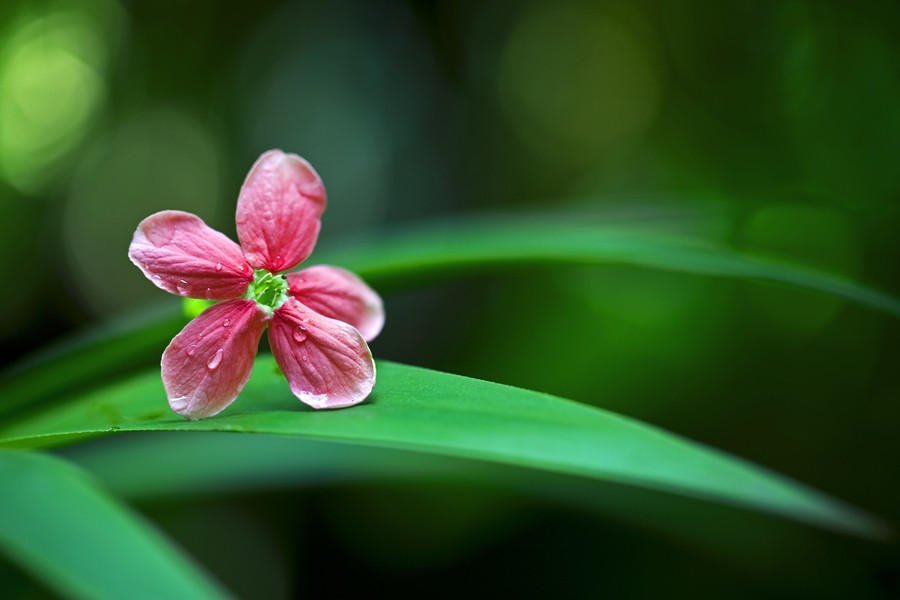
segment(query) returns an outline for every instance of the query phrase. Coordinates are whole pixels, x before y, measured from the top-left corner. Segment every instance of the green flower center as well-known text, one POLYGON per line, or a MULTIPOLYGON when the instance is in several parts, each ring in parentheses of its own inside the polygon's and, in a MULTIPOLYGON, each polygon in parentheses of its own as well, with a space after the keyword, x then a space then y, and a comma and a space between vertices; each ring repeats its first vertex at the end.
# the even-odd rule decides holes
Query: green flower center
POLYGON ((258 307, 270 316, 288 299, 289 286, 284 276, 274 274, 264 269, 255 269, 254 274, 254 280, 250 284, 244 297, 246 299, 255 301, 258 307))

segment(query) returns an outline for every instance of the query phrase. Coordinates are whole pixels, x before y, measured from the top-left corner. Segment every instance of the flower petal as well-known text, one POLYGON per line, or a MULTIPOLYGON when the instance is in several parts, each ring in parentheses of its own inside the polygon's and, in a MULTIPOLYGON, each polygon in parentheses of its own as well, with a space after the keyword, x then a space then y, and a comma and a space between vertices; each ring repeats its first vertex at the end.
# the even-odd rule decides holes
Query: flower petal
POLYGON ((355 328, 343 322, 320 315, 291 296, 274 314, 270 324, 269 339, 275 359, 288 380, 292 391, 301 401, 315 408, 338 408, 356 404, 364 400, 372 391, 375 381, 375 365, 366 342, 355 328))
POLYGON ((375 338, 380 332, 384 324, 385 316, 382 298, 361 279, 351 272, 335 266, 318 265, 288 274, 286 278, 290 288, 290 293, 304 305, 322 315, 345 322, 356 328, 367 342, 375 338))
POLYGON ((294 154, 287 154, 279 150, 271 150, 260 156, 247 176, 239 195, 236 216, 237 232, 247 261, 255 268, 263 268, 275 273, 292 268, 308 257, 316 243, 320 227, 320 218, 326 206, 326 195, 321 179, 307 161, 294 154))
POLYGON ((251 300, 236 299, 214 305, 190 322, 171 342, 162 356, 162 378, 170 406, 176 412, 192 420, 213 416, 228 406, 240 393, 249 379, 260 338, 266 325, 266 317, 251 300))
POLYGON ((186 212, 169 210, 153 214, 142 221, 135 232, 129 250, 129 258, 157 286, 171 293, 194 298, 217 300, 236 298, 243 295, 253 277, 252 270, 245 260, 239 246, 225 235, 209 227, 197 216, 186 212))

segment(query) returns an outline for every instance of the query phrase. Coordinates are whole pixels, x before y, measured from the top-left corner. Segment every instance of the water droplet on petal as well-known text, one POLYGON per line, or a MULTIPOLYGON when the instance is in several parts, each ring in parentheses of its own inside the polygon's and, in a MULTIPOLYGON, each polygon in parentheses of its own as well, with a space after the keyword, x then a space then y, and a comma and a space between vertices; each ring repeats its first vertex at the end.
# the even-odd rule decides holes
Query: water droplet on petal
POLYGON ((222 361, 224 350, 221 348, 216 351, 216 353, 208 360, 207 365, 209 370, 215 370, 219 366, 222 361))
POLYGON ((293 331, 293 336, 294 340, 298 343, 303 343, 308 337, 306 333, 304 327, 299 326, 293 331))
POLYGON ((224 327, 229 327, 230 323, 231 325, 231 320, 226 318, 223 322, 222 325, 224 327))
POLYGON ((183 279, 179 279, 179 283, 187 285, 188 281, 183 279))
POLYGON ((204 335, 201 333, 199 333, 196 338, 198 341, 203 339, 204 335))
POLYGON ((223 265, 221 263, 217 263, 215 266, 215 270, 217 271, 221 271, 223 269, 223 265))
POLYGON ((328 406, 329 398, 327 394, 316 394, 309 392, 300 392, 300 400, 316 408, 327 408, 328 406))
POLYGON ((196 344, 191 344, 187 349, 186 347, 185 352, 186 356, 191 357, 195 354, 198 345, 196 344))

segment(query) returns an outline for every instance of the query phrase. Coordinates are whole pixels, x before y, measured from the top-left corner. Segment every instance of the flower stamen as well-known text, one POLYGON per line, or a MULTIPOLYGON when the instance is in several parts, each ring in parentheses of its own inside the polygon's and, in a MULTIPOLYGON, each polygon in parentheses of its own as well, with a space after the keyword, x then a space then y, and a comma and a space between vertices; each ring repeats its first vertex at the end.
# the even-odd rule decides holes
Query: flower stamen
POLYGON ((289 286, 284 276, 274 274, 264 269, 254 269, 254 281, 250 283, 244 298, 255 302, 258 307, 270 317, 275 310, 281 307, 288 298, 289 286))

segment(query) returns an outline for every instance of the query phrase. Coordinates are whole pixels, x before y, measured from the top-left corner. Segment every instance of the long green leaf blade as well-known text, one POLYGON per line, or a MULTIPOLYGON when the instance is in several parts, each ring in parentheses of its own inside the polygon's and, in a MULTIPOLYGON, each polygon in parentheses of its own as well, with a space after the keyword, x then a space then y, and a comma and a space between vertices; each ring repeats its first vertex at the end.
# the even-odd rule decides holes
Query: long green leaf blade
POLYGON ((824 541, 817 530, 804 530, 794 522, 767 518, 765 514, 631 486, 519 467, 395 449, 314 440, 294 436, 242 435, 214 432, 136 432, 126 436, 108 437, 62 449, 60 454, 100 478, 109 490, 130 499, 151 500, 230 496, 236 493, 315 487, 373 485, 379 488, 443 485, 453 494, 512 493, 528 505, 534 500, 550 506, 564 507, 629 525, 636 530, 650 530, 716 556, 750 564, 769 564, 773 556, 807 551, 824 541))
POLYGON ((259 358, 255 373, 240 399, 223 416, 198 422, 185 421, 168 411, 157 371, 96 392, 76 402, 15 425, 0 433, 0 443, 15 447, 29 447, 62 443, 77 437, 115 431, 162 430, 228 431, 285 435, 398 448, 519 465, 673 492, 773 513, 836 530, 872 537, 883 535, 884 527, 875 519, 763 469, 644 424, 596 408, 534 392, 388 362, 379 362, 379 382, 369 402, 349 410, 320 412, 305 409, 292 396, 283 380, 273 374, 271 357, 259 358))
POLYGON ((473 219, 445 225, 420 227, 369 242, 358 243, 317 258, 350 268, 378 286, 403 286, 413 282, 458 276, 461 272, 486 271, 533 264, 575 264, 588 265, 619 264, 721 277, 743 278, 776 283, 837 296, 900 317, 900 299, 843 277, 780 261, 747 255, 707 241, 657 232, 561 221, 551 217, 540 221, 507 219, 473 219))
POLYGON ((147 366, 147 355, 159 354, 184 324, 184 319, 176 310, 177 304, 173 303, 166 306, 159 306, 151 312, 142 312, 125 319, 90 330, 51 346, 15 365, 0 378, 0 395, 4 399, 0 406, 0 415, 8 414, 42 399, 79 390, 79 386, 94 382, 99 375, 110 377, 134 367, 147 366))
POLYGON ((88 599, 137 599, 180 598, 213 599, 227 597, 219 588, 193 567, 188 558, 136 515, 99 489, 87 475, 72 465, 54 457, 28 452, 0 451, 0 479, 5 483, 0 499, 0 549, 63 596, 88 599))
MULTIPOLYGON (((743 278, 772 282, 833 295, 900 317, 900 300, 846 278, 772 260, 747 256, 701 240, 675 237, 660 232, 638 231, 549 218, 537 223, 529 220, 473 218, 445 225, 421 225, 380 238, 315 254, 316 262, 341 265, 355 271, 381 291, 417 286, 425 282, 495 272, 535 264, 586 265, 619 264, 715 276, 743 278)), ((90 335, 65 345, 65 350, 45 353, 0 374, 0 416, 95 379, 98 374, 116 373, 143 358, 157 355, 178 328, 179 319, 173 303, 168 311, 160 311, 154 319, 141 318, 139 327, 120 328, 101 337, 90 335)))

